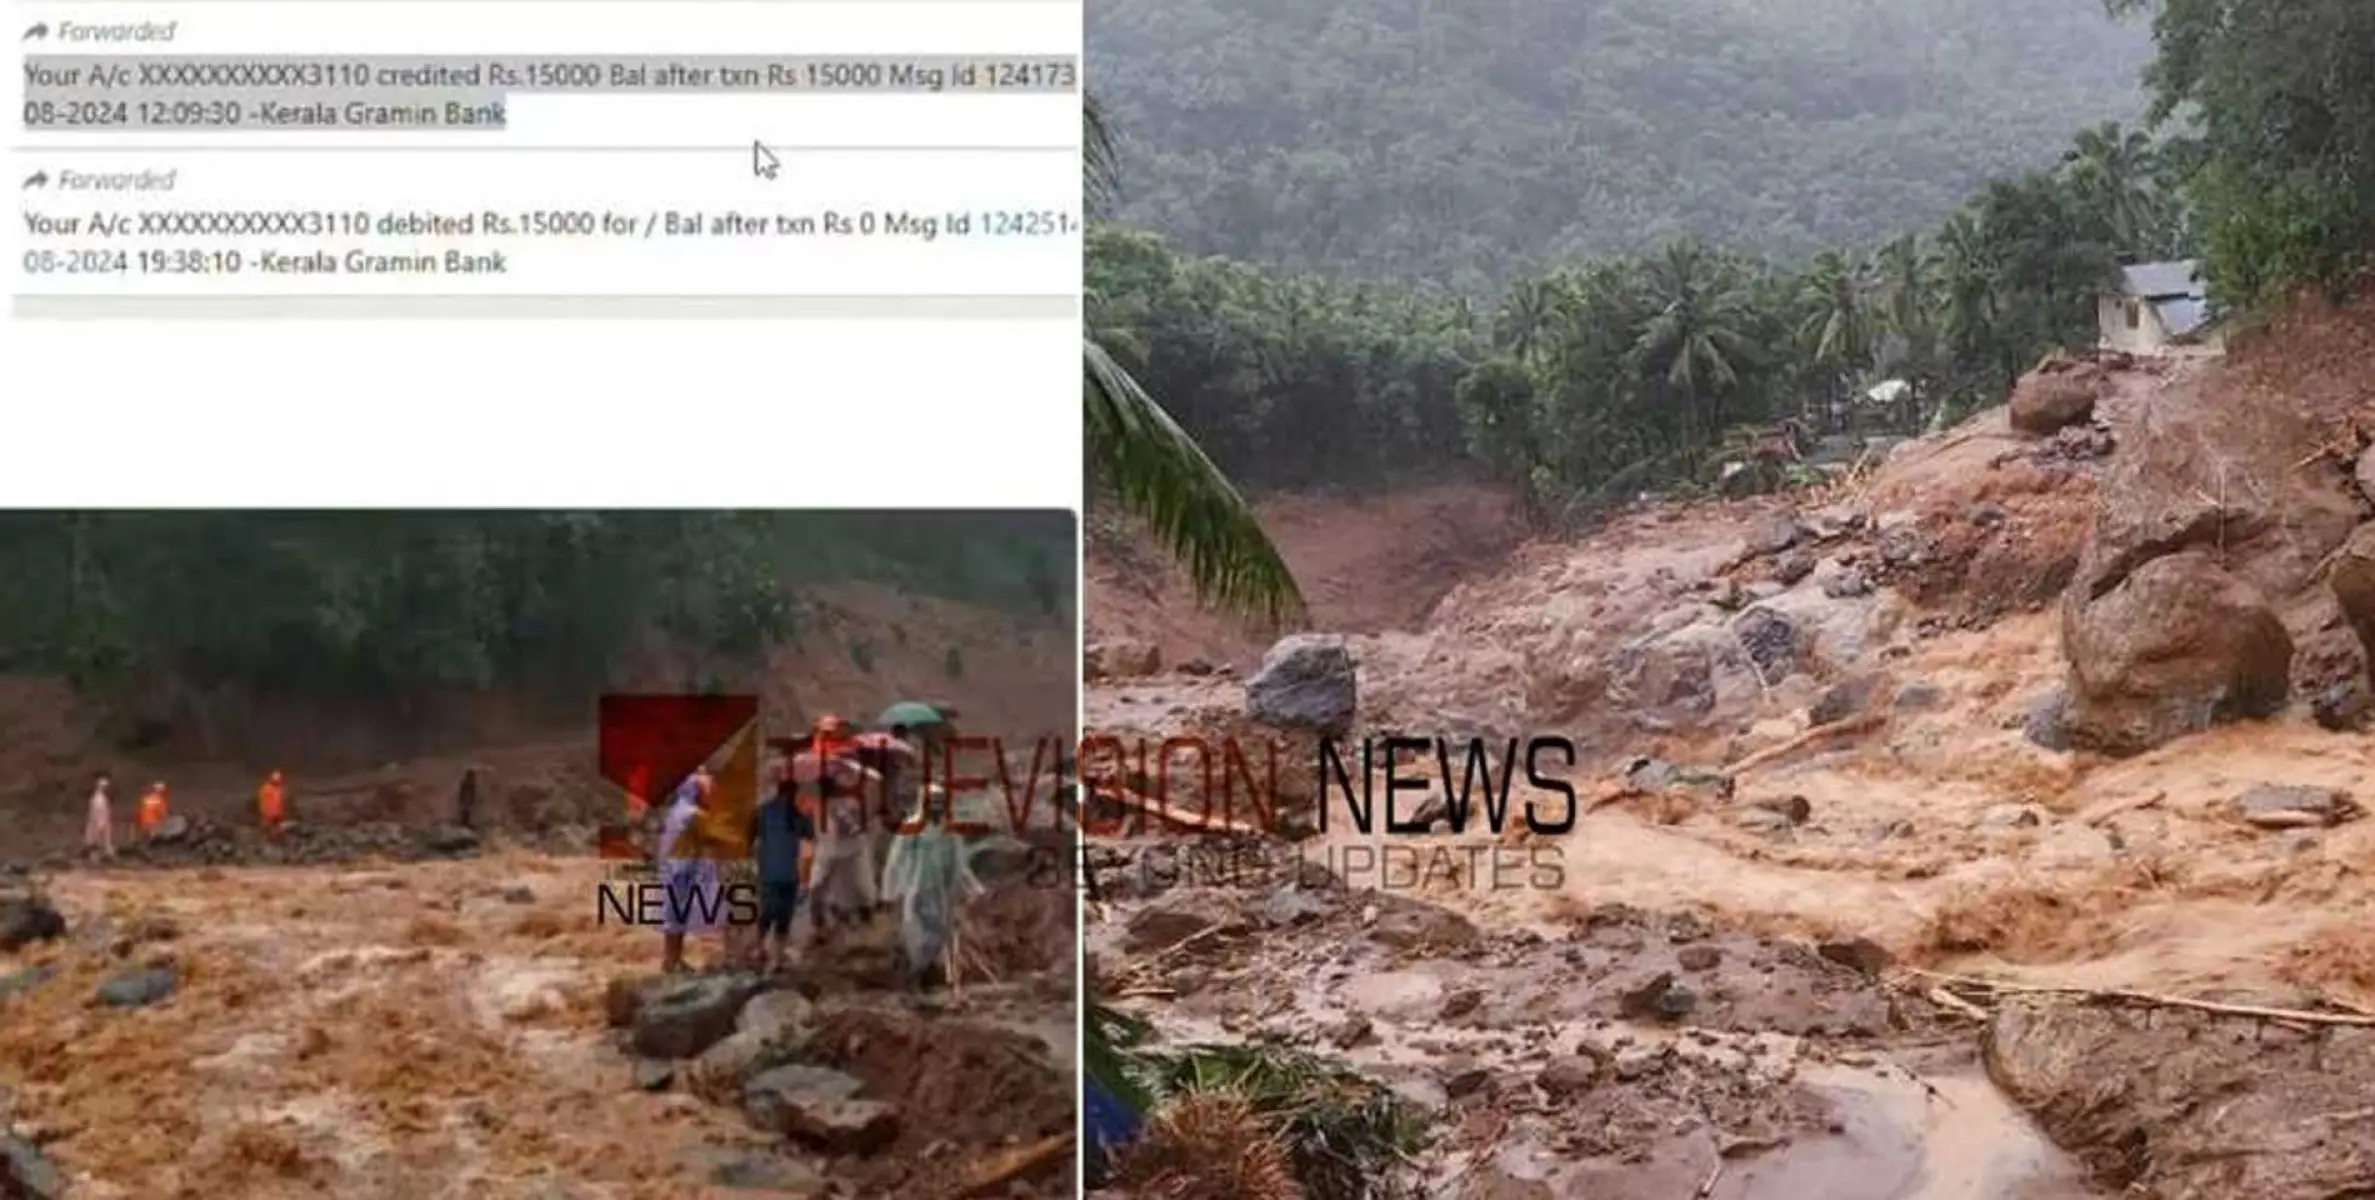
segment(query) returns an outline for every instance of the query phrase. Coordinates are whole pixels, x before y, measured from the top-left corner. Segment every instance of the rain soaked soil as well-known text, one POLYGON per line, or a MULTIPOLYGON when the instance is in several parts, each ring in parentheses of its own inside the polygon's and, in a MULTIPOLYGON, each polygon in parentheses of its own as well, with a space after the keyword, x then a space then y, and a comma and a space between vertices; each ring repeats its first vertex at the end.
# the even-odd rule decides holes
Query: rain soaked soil
MULTIPOLYGON (((1177 1040, 1281 1038, 1337 1052, 1438 1112, 1447 1135, 1425 1164, 1424 1192, 1469 1197, 2223 1197, 2324 1198, 2359 1194, 2375 1170, 2363 1105, 2319 1074, 2360 1054, 2375 1001, 2374 823, 2351 819, 2274 829, 2240 820, 2242 796, 2271 786, 2358 798, 2375 794, 2375 754, 2364 736, 2321 729, 2304 694, 2279 718, 2213 729, 2122 760, 2075 754, 2035 739, 2040 703, 2064 682, 2055 591, 2086 542, 2103 444, 2020 438, 1996 413, 1897 452, 1879 472, 1812 493, 1721 503, 1640 506, 1574 543, 1537 542, 1475 565, 1412 623, 1349 631, 1363 728, 1459 736, 1564 733, 1582 748, 1576 790, 1596 805, 1564 836, 1361 835, 1342 823, 1286 852, 1334 872, 1343 888, 1286 893, 1283 874, 1180 904, 1142 868, 1191 833, 1130 841, 1088 931, 1103 986, 1177 1040), (1787 678, 1717 680, 1695 718, 1608 702, 1611 666, 1626 644, 1769 599, 1819 631, 1814 652, 1787 678), (1765 750, 1776 756, 1736 772, 1730 789, 1623 784, 1642 757, 1715 772, 1765 750), (1786 749, 1841 683, 1858 683, 1853 730, 1786 749), (1785 583, 1775 552, 1754 549, 1781 517, 1817 574, 1785 583), (1385 869, 1379 865, 1515 852, 1519 871, 1385 869), (1965 976, 2060 993, 2035 997, 1940 986, 1965 976), (2184 1008, 2195 1001, 2318 1014, 2274 1019, 2184 1008), (1661 1008, 1641 990, 1664 973, 1692 995, 1661 1008), (1161 946, 1203 926, 1178 914, 1231 913, 1182 949, 1161 946)), ((2236 362, 2147 364, 2121 380, 2113 413, 2154 421, 2154 404, 2312 397, 2371 409, 2364 367, 2375 311, 2309 319, 2290 352, 2236 362)), ((1124 673, 1091 685, 1088 726, 1126 736, 1243 732, 1244 685, 1224 673, 1124 673)), ((1402 544, 1410 560, 1461 561, 1420 526, 1387 523, 1348 503, 1286 535, 1402 544)), ((1323 595, 1391 592, 1397 572, 1325 582, 1323 595)), ((1090 637, 1155 638, 1144 626, 1101 630, 1092 605, 1090 637)), ((1564 807, 1519 779, 1509 803, 1564 807)))
MULTIPOLYGON (((1070 980, 1061 969, 968 987, 960 1001, 865 992, 863 964, 808 963, 805 972, 842 990, 820 1002, 847 1006, 826 1044, 881 1094, 911 1103, 921 1138, 891 1179, 880 1164, 800 1159, 727 1107, 714 1107, 680 1091, 644 1091, 606 1026, 601 996, 611 979, 650 973, 659 950, 654 932, 596 923, 601 862, 511 851, 460 861, 214 869, 77 871, 49 881, 49 894, 71 923, 68 938, 0 959, 0 978, 39 964, 52 974, 0 1001, 0 1081, 17 1122, 87 1197, 698 1197, 761 1194, 754 1182, 804 1180, 792 1195, 927 1194, 1070 1109, 1070 980), (169 999, 123 1010, 94 1003, 95 988, 124 970, 170 963, 180 982, 169 999), (998 1092, 1000 1078, 1049 1080, 1038 1091, 998 1092), (997 1035, 955 1037, 952 1017, 997 1035)), ((886 945, 853 944, 846 954, 888 960, 886 945)))

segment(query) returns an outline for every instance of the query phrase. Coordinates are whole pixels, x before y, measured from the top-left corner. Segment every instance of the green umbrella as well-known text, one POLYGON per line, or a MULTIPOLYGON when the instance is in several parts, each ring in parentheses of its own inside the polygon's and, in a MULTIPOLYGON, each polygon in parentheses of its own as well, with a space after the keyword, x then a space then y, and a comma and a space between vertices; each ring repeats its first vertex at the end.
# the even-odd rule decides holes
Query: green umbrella
POLYGON ((948 719, 941 710, 931 705, 916 701, 903 701, 892 705, 882 711, 875 723, 878 728, 889 728, 902 725, 912 729, 928 728, 946 724, 948 719))

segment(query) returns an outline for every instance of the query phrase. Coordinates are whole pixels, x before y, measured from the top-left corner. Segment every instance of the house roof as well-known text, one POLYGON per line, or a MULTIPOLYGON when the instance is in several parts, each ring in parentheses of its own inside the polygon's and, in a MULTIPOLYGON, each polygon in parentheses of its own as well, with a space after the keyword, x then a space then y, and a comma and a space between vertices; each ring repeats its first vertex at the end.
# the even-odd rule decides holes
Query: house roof
POLYGON ((2155 301, 2182 299, 2204 300, 2208 294, 2196 259, 2125 265, 2119 268, 2119 290, 2123 295, 2155 301))

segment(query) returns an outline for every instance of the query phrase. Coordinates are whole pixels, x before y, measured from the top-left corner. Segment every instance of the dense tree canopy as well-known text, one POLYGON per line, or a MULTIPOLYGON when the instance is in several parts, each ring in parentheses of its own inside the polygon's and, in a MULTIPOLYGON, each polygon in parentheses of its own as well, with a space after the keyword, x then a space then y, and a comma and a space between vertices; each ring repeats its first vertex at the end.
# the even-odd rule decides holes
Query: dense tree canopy
POLYGON ((1165 233, 1190 252, 1226 254, 1290 270, 1427 281, 1479 294, 1554 262, 1642 254, 1693 236, 1741 252, 1797 260, 1838 245, 1870 245, 1935 223, 1984 183, 2046 162, 2075 129, 2139 115, 2149 40, 2140 23, 2115 21, 2091 0, 1564 0, 1532 4, 1493 0, 1102 0, 1090 7, 1089 48, 1128 170, 1119 220, 1165 233))
POLYGON ((1790 417, 1814 434, 1855 424, 1906 431, 2000 398, 2013 379, 2049 348, 2093 343, 2096 293, 2118 255, 2150 256, 2182 250, 2186 233, 2156 144, 2116 125, 2082 132, 2055 167, 1988 183, 1929 234, 1907 234, 1873 247, 1830 250, 1799 267, 1751 257, 1685 238, 1638 256, 1560 266, 1515 280, 1494 306, 1439 289, 1338 281, 1274 272, 1229 259, 1181 255, 1151 233, 1101 226, 1090 240, 1090 280, 1113 350, 1219 461, 1245 482, 1269 487, 1384 486, 1448 472, 1483 471, 1520 489, 1541 517, 1557 516, 1600 487, 1705 482, 1738 448, 1741 427, 1790 417), (1860 399, 1889 379, 1906 383, 1884 406, 1860 399))
POLYGON ((2114 12, 2150 11, 2159 52, 2147 76, 2154 89, 2153 116, 2199 138, 2185 150, 2194 163, 2188 194, 2204 235, 2214 284, 2225 299, 2240 303, 2265 298, 2304 282, 2336 280, 2365 267, 2375 236, 2375 32, 2375 4, 2351 0, 2110 0, 2114 12))
POLYGON ((502 687, 553 694, 599 686, 633 639, 660 634, 701 653, 748 654, 798 634, 800 588, 819 582, 868 578, 1033 615, 1069 613, 1076 539, 1066 514, 254 512, 0 513, 0 666, 62 671, 91 684, 119 682, 156 672, 289 694, 384 694, 426 689, 502 687))

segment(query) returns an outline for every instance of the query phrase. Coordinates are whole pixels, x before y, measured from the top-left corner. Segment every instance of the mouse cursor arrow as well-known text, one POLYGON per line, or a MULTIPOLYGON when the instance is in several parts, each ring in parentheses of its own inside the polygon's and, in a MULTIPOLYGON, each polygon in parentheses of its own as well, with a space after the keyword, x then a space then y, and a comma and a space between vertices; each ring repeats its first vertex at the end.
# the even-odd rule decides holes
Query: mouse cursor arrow
POLYGON ((756 177, 772 181, 778 178, 781 167, 779 157, 761 142, 755 140, 752 144, 752 154, 753 172, 756 177))

